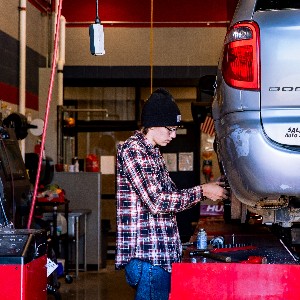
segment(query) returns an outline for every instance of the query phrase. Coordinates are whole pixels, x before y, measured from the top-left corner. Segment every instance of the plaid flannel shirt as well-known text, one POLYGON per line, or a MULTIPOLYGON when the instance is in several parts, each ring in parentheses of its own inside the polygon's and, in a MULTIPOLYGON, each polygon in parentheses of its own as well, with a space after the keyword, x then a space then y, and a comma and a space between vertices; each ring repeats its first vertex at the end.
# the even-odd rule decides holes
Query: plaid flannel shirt
POLYGON ((154 147, 145 137, 141 132, 136 131, 135 134, 122 144, 118 145, 117 158, 117 231, 116 264, 117 269, 124 267, 132 258, 138 258, 162 267, 170 273, 172 262, 179 262, 181 258, 182 248, 177 225, 175 213, 186 209, 197 203, 202 197, 202 188, 199 186, 187 189, 178 190, 169 175, 163 158, 158 147, 154 147))

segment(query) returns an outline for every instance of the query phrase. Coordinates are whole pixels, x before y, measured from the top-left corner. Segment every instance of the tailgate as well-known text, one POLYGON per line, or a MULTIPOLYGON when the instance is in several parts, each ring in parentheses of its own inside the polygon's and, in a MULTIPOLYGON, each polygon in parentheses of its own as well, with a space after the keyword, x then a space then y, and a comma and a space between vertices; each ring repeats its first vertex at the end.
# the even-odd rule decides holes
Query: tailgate
POLYGON ((260 28, 261 70, 261 117, 262 125, 267 136, 278 143, 290 146, 300 146, 300 10, 284 10, 280 11, 272 11, 256 12, 253 19, 258 23, 260 28))

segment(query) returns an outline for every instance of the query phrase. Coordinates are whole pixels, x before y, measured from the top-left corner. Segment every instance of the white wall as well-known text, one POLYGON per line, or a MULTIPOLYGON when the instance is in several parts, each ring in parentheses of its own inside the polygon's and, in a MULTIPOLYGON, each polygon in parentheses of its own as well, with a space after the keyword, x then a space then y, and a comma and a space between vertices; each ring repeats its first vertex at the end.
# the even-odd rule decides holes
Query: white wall
MULTIPOLYGON (((94 56, 90 54, 89 45, 89 35, 88 28, 76 28, 68 27, 66 34, 66 65, 76 65, 81 66, 85 65, 98 66, 146 66, 150 65, 150 28, 104 28, 105 42, 105 55, 101 56, 94 56)), ((154 28, 153 53, 153 64, 159 66, 206 66, 217 65, 224 37, 226 32, 226 28, 217 27, 211 28, 180 28, 154 28)))
POLYGON ((19 5, 19 1, 17 0, 2 0, 0 3, 1 18, 0 19, 0 29, 5 32, 9 35, 17 39, 18 39, 18 27, 19 21, 18 23, 19 13, 18 7, 19 5))
MULTIPOLYGON (((48 52, 48 22, 49 20, 47 15, 42 13, 33 6, 27 1, 26 10, 26 21, 27 46, 44 56, 47 56, 48 52)), ((16 39, 20 38, 19 37, 19 0, 1 0, 0 3, 1 18, 0 19, 0 30, 6 33, 16 39)))

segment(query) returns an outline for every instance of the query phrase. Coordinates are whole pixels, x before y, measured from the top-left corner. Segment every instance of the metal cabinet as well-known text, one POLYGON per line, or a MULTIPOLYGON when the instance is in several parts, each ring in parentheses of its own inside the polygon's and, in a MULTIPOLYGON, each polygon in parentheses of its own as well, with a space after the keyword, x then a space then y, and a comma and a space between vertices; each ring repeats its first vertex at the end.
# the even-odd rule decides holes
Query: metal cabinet
POLYGON ((64 191, 65 189, 66 197, 69 201, 70 213, 73 210, 90 210, 91 212, 87 217, 86 242, 87 254, 86 252, 87 265, 96 265, 98 271, 102 263, 101 252, 101 173, 85 172, 79 172, 75 173, 71 172, 56 172, 52 182, 59 185, 64 191))

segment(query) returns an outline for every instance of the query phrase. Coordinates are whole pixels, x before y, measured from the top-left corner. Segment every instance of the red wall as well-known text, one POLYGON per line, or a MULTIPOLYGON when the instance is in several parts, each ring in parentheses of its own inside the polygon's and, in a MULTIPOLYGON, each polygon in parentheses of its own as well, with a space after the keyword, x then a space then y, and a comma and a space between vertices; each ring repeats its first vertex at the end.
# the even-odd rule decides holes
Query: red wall
MULTIPOLYGON (((215 0, 211 1, 203 0, 188 0, 184 1, 172 0, 153 0, 153 18, 154 26, 159 27, 182 27, 207 26, 207 22, 212 26, 226 26, 225 22, 231 19, 237 0, 215 0), (220 21, 225 23, 219 23, 220 21)), ((98 0, 99 10, 98 14, 101 21, 107 26, 149 27, 151 19, 151 0, 98 0), (109 21, 118 22, 112 24, 106 23, 109 21)), ((96 13, 96 0, 64 0, 62 6, 62 13, 66 18, 68 26, 87 26, 95 21, 96 13)))

